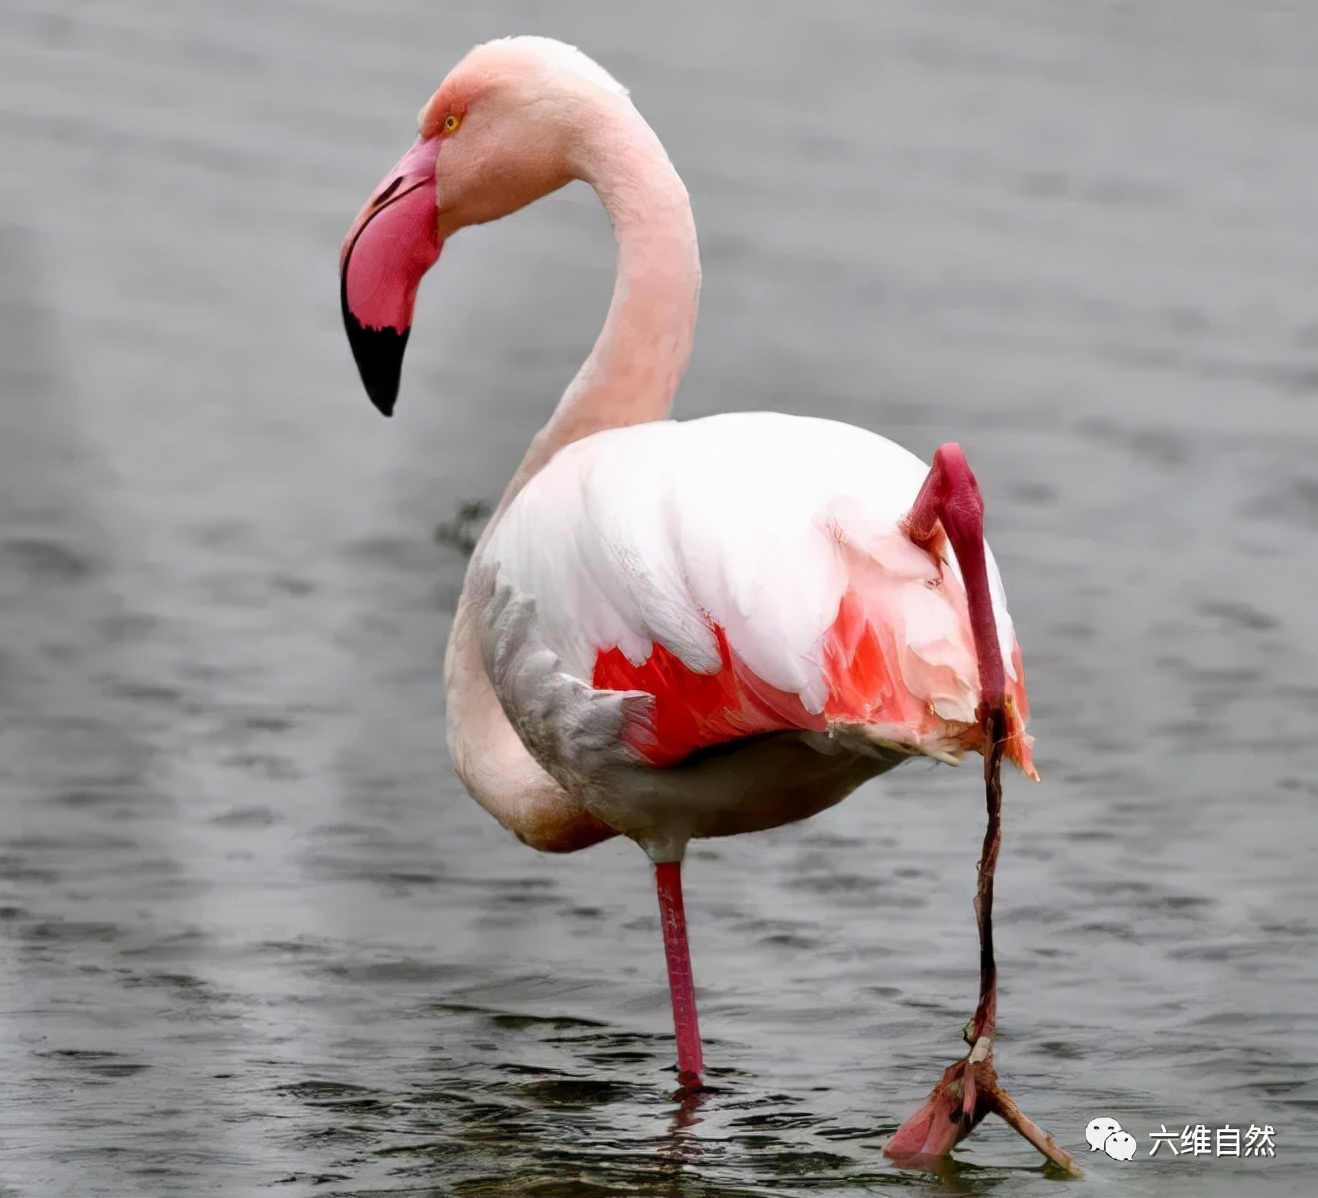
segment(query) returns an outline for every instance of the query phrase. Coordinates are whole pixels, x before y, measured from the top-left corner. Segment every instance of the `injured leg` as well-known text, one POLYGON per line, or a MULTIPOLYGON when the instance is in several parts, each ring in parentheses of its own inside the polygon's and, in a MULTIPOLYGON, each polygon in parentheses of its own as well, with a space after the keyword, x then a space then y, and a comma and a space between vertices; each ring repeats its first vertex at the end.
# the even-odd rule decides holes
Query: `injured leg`
POLYGON ((993 881, 1001 840, 1001 762, 1009 728, 1002 658, 990 597, 983 537, 983 503, 975 480, 958 445, 939 446, 932 468, 905 523, 911 541, 935 554, 941 550, 940 526, 955 553, 963 575, 980 674, 981 703, 978 714, 984 733, 987 826, 978 868, 975 908, 980 942, 980 992, 976 1010, 963 1035, 971 1051, 946 1070, 920 1109, 905 1121, 884 1147, 884 1153, 899 1163, 921 1164, 920 1158, 944 1158, 990 1112, 996 1113, 1058 1168, 1075 1177, 1083 1173, 1072 1157, 1022 1113, 998 1080, 993 1060, 997 997, 997 979, 992 930, 993 881))

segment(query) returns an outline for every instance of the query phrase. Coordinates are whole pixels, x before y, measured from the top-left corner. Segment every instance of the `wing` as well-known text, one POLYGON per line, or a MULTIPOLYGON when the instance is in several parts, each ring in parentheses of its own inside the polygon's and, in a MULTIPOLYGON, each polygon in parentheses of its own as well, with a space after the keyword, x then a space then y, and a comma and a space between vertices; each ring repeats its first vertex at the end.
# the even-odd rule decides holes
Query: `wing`
MULTIPOLYGON (((486 542, 477 565, 495 579, 484 638, 490 678, 516 728, 537 755, 563 753, 563 728, 575 729, 595 747, 611 741, 648 766, 672 765, 698 750, 760 733, 790 729, 854 737, 946 759, 977 745, 978 672, 960 573, 949 546, 939 562, 911 543, 899 527, 929 469, 918 458, 888 440, 843 423, 756 412, 640 425, 595 434, 562 449, 513 501, 486 542), (551 729, 559 749, 546 747, 551 729)), ((1010 692, 1023 722, 1027 709, 1020 657, 996 566, 989 554, 990 583, 1010 692)), ((1017 728, 1007 754, 1030 774, 1029 742, 1017 728)))

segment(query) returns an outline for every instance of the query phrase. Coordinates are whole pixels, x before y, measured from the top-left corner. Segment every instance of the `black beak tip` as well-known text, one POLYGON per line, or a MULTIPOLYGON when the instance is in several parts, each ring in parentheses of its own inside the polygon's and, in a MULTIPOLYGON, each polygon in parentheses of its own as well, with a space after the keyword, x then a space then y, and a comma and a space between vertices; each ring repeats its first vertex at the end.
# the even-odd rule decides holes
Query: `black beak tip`
POLYGON ((378 411, 386 418, 392 418, 397 398, 397 391, 396 386, 392 391, 381 388, 372 388, 368 385, 367 389, 369 398, 378 411))
POLYGON ((399 389, 402 363, 410 329, 399 330, 389 327, 375 329, 364 326, 349 312, 344 311, 344 320, 350 346, 364 386, 371 401, 380 413, 386 417, 393 416, 399 389))

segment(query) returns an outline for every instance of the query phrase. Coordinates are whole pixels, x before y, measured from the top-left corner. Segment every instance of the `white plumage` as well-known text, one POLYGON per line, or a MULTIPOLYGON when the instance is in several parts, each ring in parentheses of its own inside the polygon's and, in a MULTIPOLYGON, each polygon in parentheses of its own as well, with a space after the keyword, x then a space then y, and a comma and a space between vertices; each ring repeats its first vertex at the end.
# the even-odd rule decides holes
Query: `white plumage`
MULTIPOLYGON (((510 504, 482 549, 477 563, 494 569, 499 584, 536 601, 536 634, 575 678, 589 683, 598 651, 617 645, 632 664, 642 664, 660 643, 697 674, 718 671, 721 659, 712 625, 722 627, 735 654, 768 685, 799 696, 807 712, 823 711, 827 695, 822 644, 851 580, 845 546, 878 560, 888 571, 932 581, 938 575, 927 555, 910 543, 899 528, 929 470, 915 455, 885 438, 837 422, 772 413, 723 414, 686 422, 658 422, 602 432, 562 448, 510 504)), ((964 685, 962 702, 945 704, 944 717, 971 720, 978 697, 975 658, 961 617, 946 596, 927 590, 904 610, 910 649, 933 665, 951 665, 964 685)), ((1010 676, 1014 634, 999 576, 990 554, 990 577, 1002 651, 1010 676)))

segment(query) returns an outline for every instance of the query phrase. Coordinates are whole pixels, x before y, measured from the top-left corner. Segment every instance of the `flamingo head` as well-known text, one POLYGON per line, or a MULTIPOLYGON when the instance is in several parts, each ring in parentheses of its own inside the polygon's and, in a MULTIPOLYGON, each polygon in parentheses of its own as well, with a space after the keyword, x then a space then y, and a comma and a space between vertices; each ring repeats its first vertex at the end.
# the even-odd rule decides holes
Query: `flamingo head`
POLYGON ((573 155, 593 115, 618 104, 630 107, 626 92, 605 70, 577 49, 547 38, 515 37, 478 45, 458 64, 419 113, 419 138, 384 178, 355 219, 340 251, 341 305, 348 338, 368 395, 384 416, 392 415, 420 279, 438 258, 445 239, 464 226, 496 220, 563 186, 582 172, 573 155))

